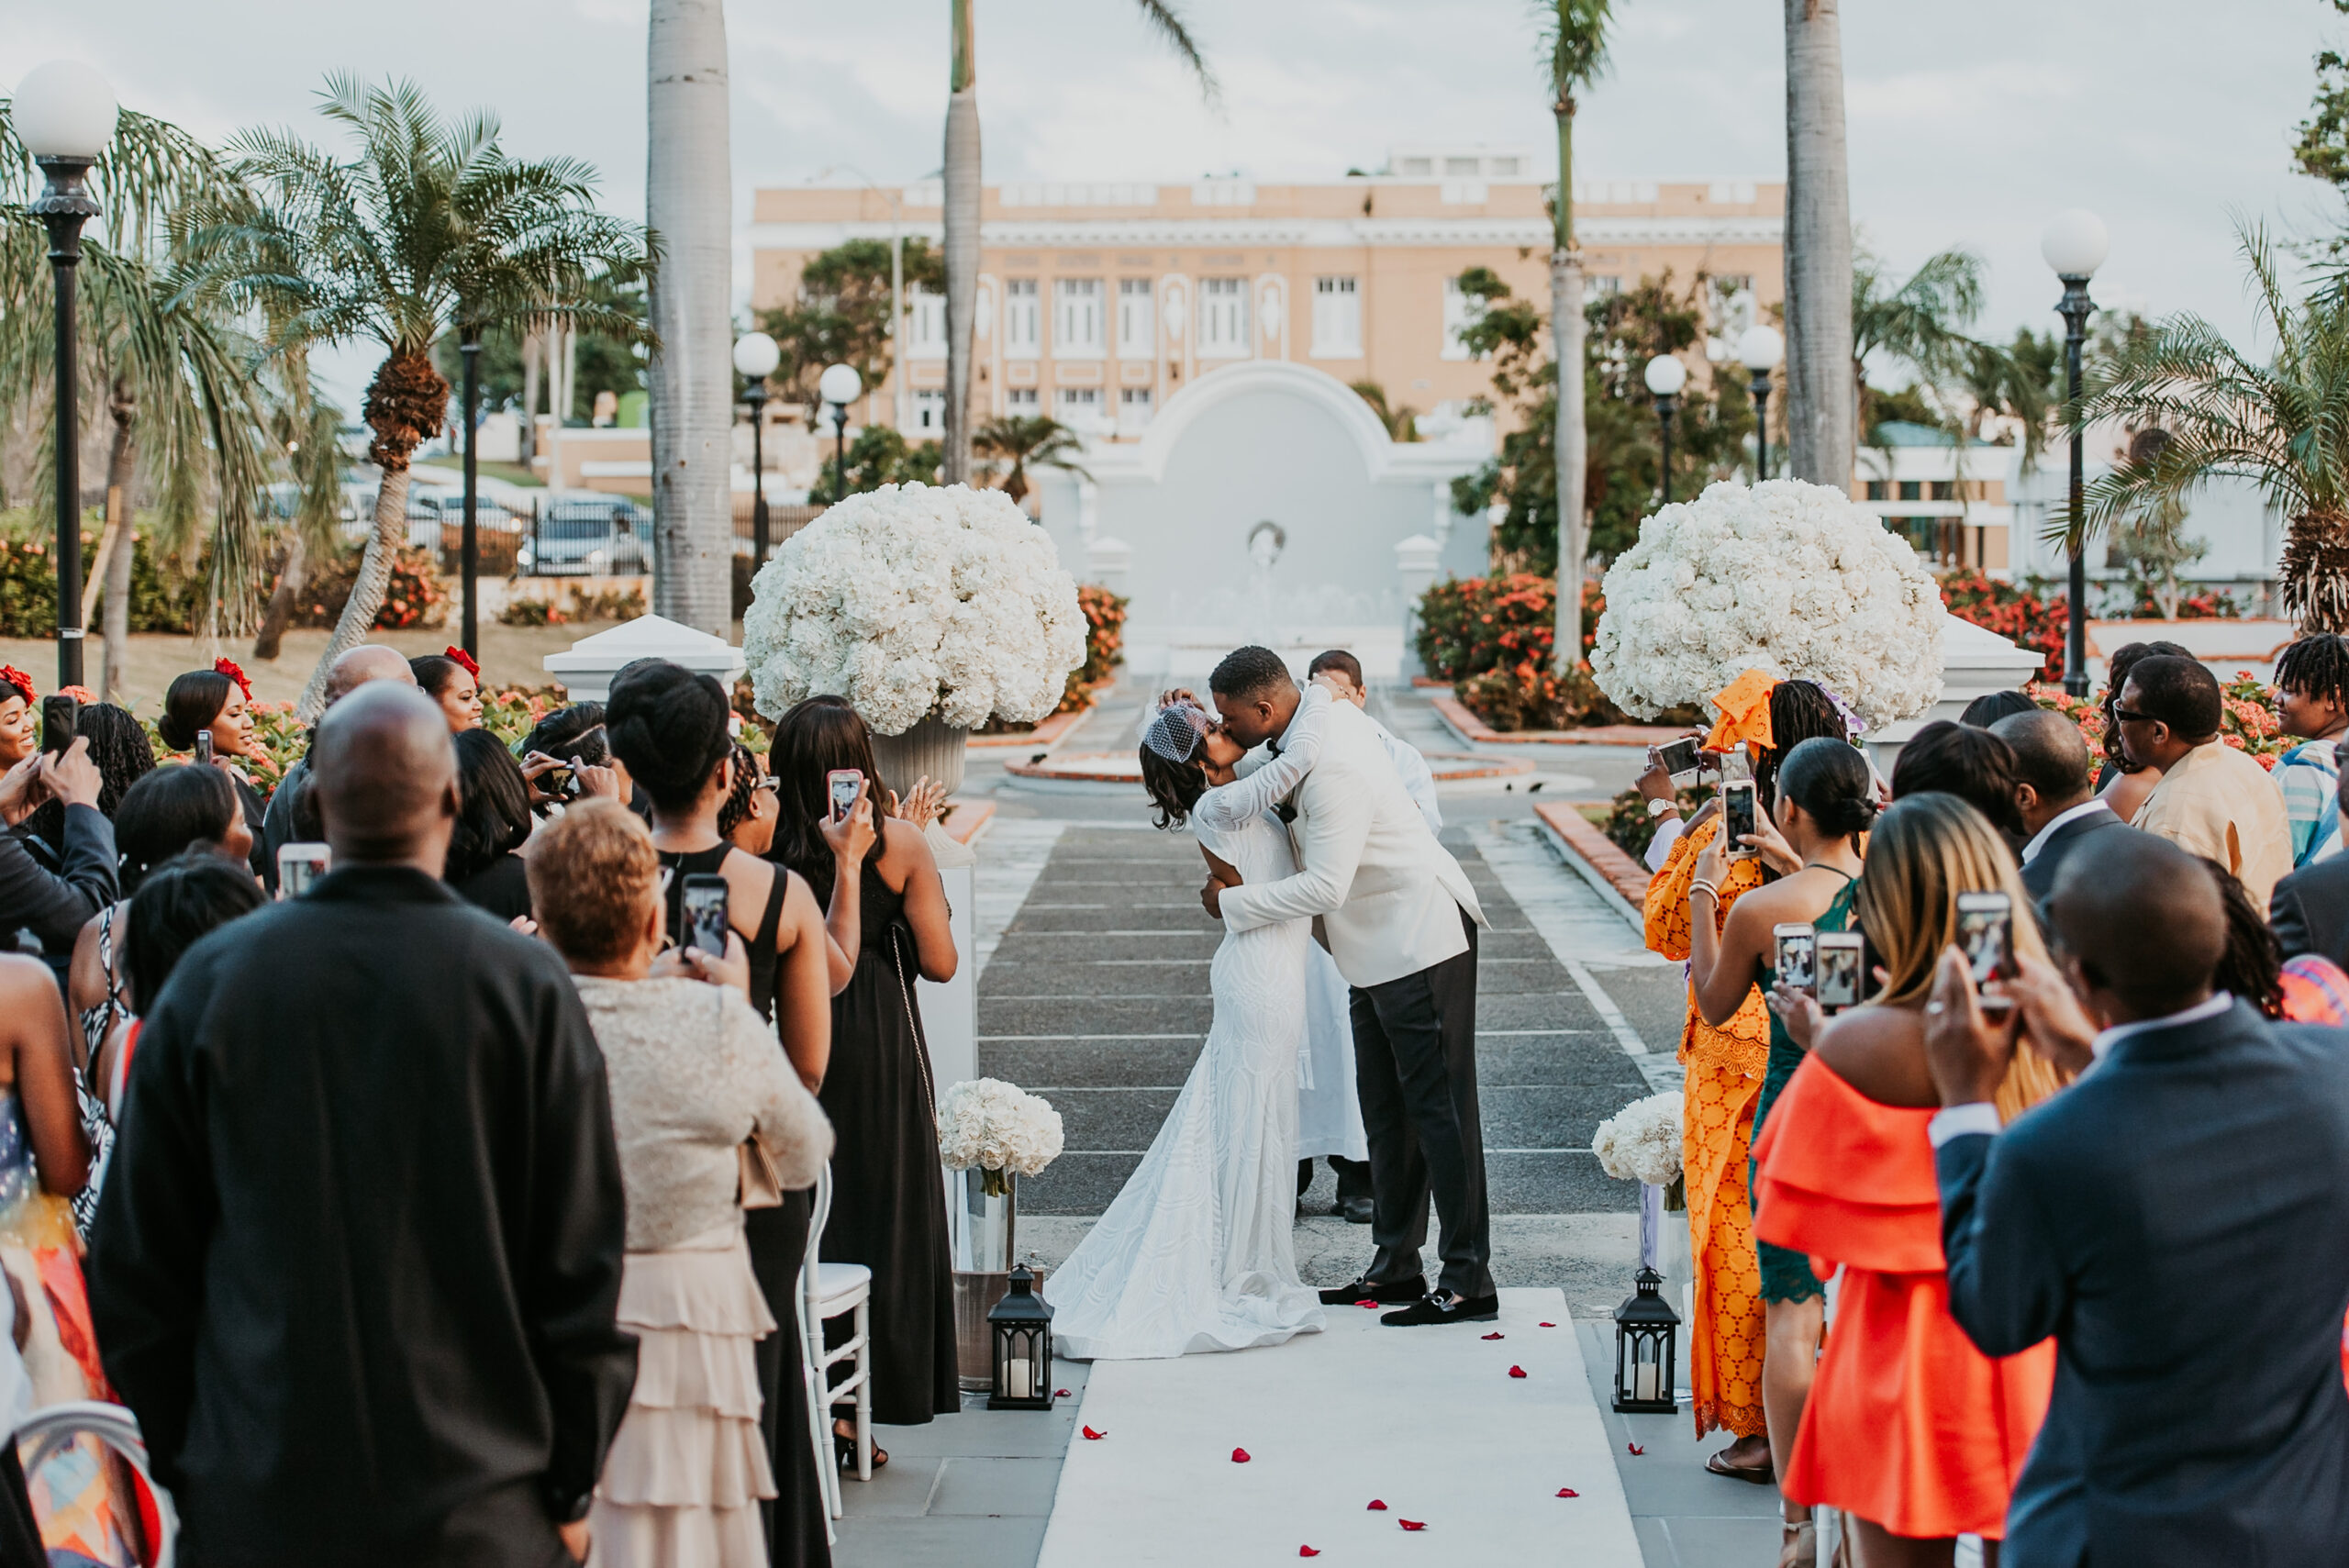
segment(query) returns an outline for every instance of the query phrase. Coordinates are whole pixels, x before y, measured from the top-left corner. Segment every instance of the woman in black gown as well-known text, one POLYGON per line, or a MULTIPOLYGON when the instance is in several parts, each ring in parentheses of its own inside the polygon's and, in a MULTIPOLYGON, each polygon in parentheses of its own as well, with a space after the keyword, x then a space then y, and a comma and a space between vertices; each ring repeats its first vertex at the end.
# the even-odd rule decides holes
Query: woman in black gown
POLYGON ((223 657, 212 669, 188 672, 175 677, 167 689, 155 732, 174 752, 195 753, 199 733, 209 732, 214 763, 228 772, 254 840, 248 858, 256 875, 263 875, 267 858, 263 828, 266 796, 256 788, 240 764, 267 763, 267 754, 256 738, 254 718, 248 708, 251 699, 250 683, 238 664, 223 657))
MULTIPOLYGON (((831 943, 815 897, 800 877, 729 845, 718 829, 741 761, 729 733, 729 705, 717 681, 664 661, 632 664, 615 683, 602 717, 611 751, 651 802, 653 844, 669 876, 666 893, 669 930, 683 934, 683 892, 687 875, 715 873, 728 879, 729 927, 741 940, 752 1005, 776 1024, 786 1055, 808 1089, 818 1090, 827 1073, 831 1025, 829 996, 847 976, 847 960, 831 943)), ((746 1211, 745 1231, 752 1269, 781 1330, 757 1344, 763 1412, 777 1496, 767 1512, 767 1539, 775 1568, 829 1568, 826 1512, 802 1377, 797 1284, 812 1217, 812 1193, 786 1192, 780 1206, 746 1211)), ((871 827, 860 824, 863 843, 871 841, 871 827)))
POLYGON ((875 853, 860 862, 836 852, 826 836, 829 773, 853 769, 869 783, 878 777, 863 720, 841 697, 818 696, 799 704, 782 718, 768 762, 778 784, 778 820, 772 855, 828 894, 829 928, 854 961, 854 974, 832 1005, 833 1057, 818 1098, 835 1126, 833 1206, 820 1249, 824 1259, 862 1263, 873 1270, 871 1318, 874 1417, 882 1424, 918 1424, 960 1408, 947 1217, 937 1143, 935 1095, 914 992, 915 979, 951 980, 957 960, 937 865, 919 829, 890 815, 883 823, 875 853))

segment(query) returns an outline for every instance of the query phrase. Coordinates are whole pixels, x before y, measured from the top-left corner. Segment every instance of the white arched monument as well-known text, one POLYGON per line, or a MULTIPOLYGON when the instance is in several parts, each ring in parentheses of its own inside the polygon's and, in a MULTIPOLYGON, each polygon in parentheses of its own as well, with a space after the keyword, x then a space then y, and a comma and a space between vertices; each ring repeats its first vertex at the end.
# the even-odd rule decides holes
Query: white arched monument
POLYGON ((1407 668, 1407 628, 1419 594, 1437 576, 1481 574, 1486 568, 1486 521, 1453 511, 1451 483, 1487 462, 1495 448, 1488 418, 1423 418, 1424 440, 1395 442, 1362 396, 1323 370, 1264 359, 1207 372, 1170 399, 1138 442, 1091 442, 1084 458, 1088 482, 1052 476, 1043 517, 1071 570, 1130 596, 1125 661, 1135 675, 1201 676, 1232 646, 1258 641, 1277 649, 1298 669, 1318 651, 1335 646, 1354 651, 1372 678, 1393 680, 1407 668))

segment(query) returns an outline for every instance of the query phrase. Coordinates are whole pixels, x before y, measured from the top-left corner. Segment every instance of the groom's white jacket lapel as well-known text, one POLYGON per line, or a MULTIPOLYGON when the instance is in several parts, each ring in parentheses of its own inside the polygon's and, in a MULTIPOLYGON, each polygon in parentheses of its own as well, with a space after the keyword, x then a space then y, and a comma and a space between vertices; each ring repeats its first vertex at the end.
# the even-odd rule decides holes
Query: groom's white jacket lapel
POLYGON ((1288 919, 1318 917, 1330 951, 1343 978, 1357 988, 1378 984, 1429 968, 1467 950, 1459 910, 1486 925, 1466 873, 1427 828, 1366 716, 1348 703, 1332 703, 1320 757, 1292 796, 1297 813, 1290 828, 1300 868, 1296 874, 1269 884, 1228 889, 1219 901, 1227 928, 1238 932, 1288 919))

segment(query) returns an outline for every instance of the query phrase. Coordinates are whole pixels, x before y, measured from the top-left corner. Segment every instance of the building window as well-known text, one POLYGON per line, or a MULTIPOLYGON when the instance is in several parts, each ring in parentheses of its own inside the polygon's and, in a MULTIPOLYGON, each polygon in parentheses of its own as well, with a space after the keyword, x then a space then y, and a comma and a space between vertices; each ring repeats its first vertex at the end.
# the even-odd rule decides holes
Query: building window
POLYGON ((1008 388, 1006 395, 1007 412, 1012 417, 1035 417, 1041 413, 1040 396, 1037 388, 1008 388))
POLYGON ((1422 156, 1402 157, 1396 161, 1396 173, 1402 177, 1426 177, 1433 173, 1433 159, 1422 156))
POLYGON ((1610 298, 1620 294, 1621 287, 1621 277, 1614 274, 1594 274, 1586 278, 1586 298, 1596 300, 1610 298))
POLYGON ((1466 360, 1473 357, 1461 334, 1482 317, 1486 307, 1483 300, 1464 291, 1457 277, 1444 279, 1442 358, 1446 360, 1466 360))
POLYGON ((1004 339, 1006 355, 1014 358, 1035 358, 1041 350, 1041 315, 1038 282, 1032 279, 1009 279, 1006 284, 1004 339))
POLYGON ((1962 500, 1956 482, 1932 482, 1929 492, 1930 499, 1943 502, 1962 500))
POLYGON ((1865 499, 1872 501, 1883 501, 1890 498, 1888 492, 1889 487, 1887 482, 1876 480, 1865 481, 1865 499))
POLYGON ((1359 358, 1362 353, 1360 299, 1357 278, 1351 276, 1321 276, 1314 279, 1311 355, 1316 358, 1359 358))
POLYGON ((1199 291, 1198 351, 1202 357, 1227 358, 1245 357, 1250 351, 1250 319, 1247 282, 1241 278, 1208 278, 1201 281, 1199 291))
POLYGON ((1924 498, 1921 483, 1913 481, 1898 482, 1898 499, 1905 501, 1920 500, 1924 498))
POLYGON ((1150 279, 1128 278, 1119 281, 1118 306, 1118 352, 1121 357, 1147 359, 1155 358, 1153 294, 1150 279))
POLYGON ((1118 427, 1120 434, 1138 435, 1149 425, 1153 409, 1152 389, 1129 387, 1120 390, 1118 427))
POLYGON ((1490 160, 1489 172, 1495 178, 1515 178, 1520 175, 1522 160, 1516 157, 1496 157, 1490 160))
POLYGON ((1056 393, 1056 417, 1064 425, 1081 433, 1090 433, 1099 428, 1102 405, 1100 389, 1086 387, 1062 387, 1056 393))
POLYGON ((1098 359, 1104 349, 1102 286, 1099 279, 1060 279, 1055 284, 1055 318, 1054 356, 1061 358, 1098 359))
POLYGON ((919 360, 944 359, 947 353, 945 295, 917 284, 909 291, 907 358, 919 360))
POLYGON ((925 392, 916 391, 911 396, 911 433, 935 437, 942 434, 944 426, 945 394, 934 391, 925 392))

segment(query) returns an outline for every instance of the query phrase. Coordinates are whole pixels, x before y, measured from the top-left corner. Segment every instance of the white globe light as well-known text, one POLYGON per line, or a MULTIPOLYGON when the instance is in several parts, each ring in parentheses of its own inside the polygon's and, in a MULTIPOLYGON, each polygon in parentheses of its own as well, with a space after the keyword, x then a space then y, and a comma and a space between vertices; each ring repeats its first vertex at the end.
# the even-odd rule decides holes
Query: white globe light
POLYGON ((2044 261, 2061 277, 2091 277, 2109 255, 2109 235, 2105 223, 2094 213, 2075 207, 2057 214, 2043 230, 2041 248, 2044 261))
POLYGON ((837 363, 827 368, 820 376, 818 390, 823 402, 838 406, 844 406, 855 401, 862 395, 863 384, 859 373, 851 365, 837 363))
POLYGON ((738 339, 733 348, 732 359, 735 369, 745 377, 754 380, 763 379, 776 369, 780 360, 780 348, 770 336, 763 332, 753 332, 738 339))
POLYGON ((1687 371, 1680 361, 1670 355, 1658 355, 1649 361, 1644 371, 1644 381, 1649 391, 1658 396, 1675 396, 1686 384, 1687 371))
POLYGON ((1761 375, 1772 370, 1782 361, 1784 346, 1782 336, 1771 327, 1758 323, 1747 328, 1740 337, 1735 350, 1739 361, 1751 372, 1761 375))
POLYGON ((114 135, 118 106, 108 83, 93 68, 76 60, 56 60, 36 67, 19 82, 10 106, 11 121, 20 140, 32 156, 93 160, 102 154, 114 135))

